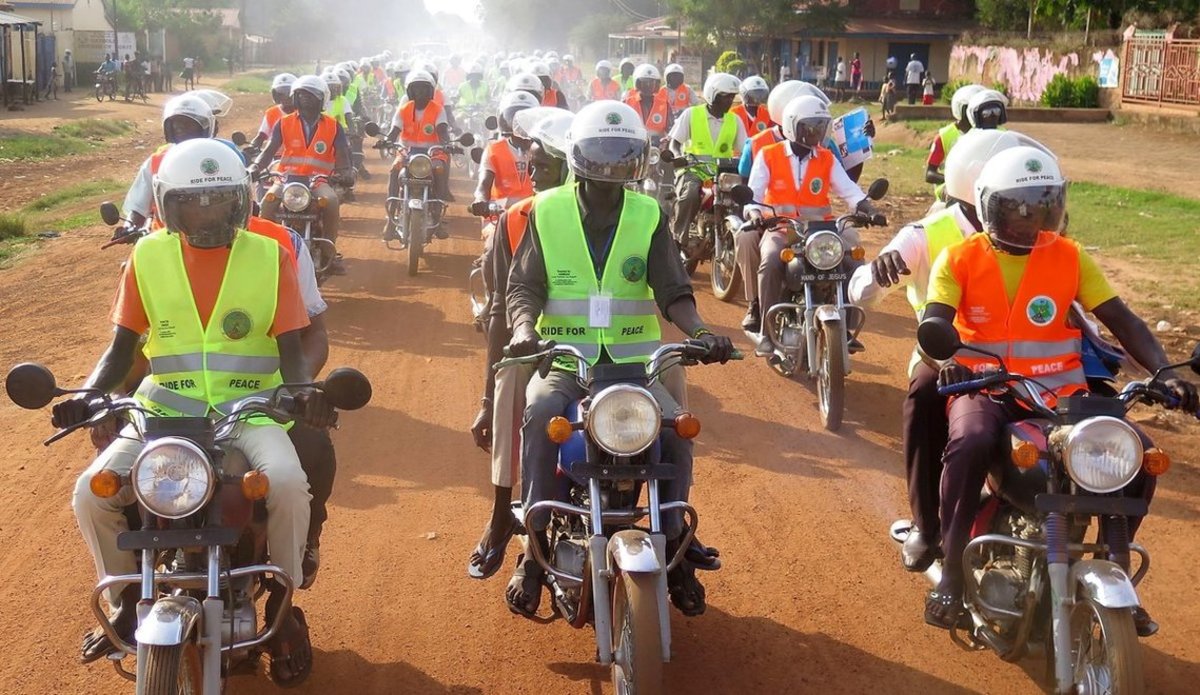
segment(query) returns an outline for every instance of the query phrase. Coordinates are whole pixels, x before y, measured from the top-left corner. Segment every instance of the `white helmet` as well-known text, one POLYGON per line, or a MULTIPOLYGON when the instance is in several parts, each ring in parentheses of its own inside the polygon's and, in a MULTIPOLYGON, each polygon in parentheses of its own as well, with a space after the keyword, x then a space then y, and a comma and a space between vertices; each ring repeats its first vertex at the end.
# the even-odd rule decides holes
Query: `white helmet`
POLYGON ((439 72, 438 67, 431 61, 427 60, 414 66, 414 69, 419 69, 429 73, 434 78, 435 84, 438 78, 439 72))
POLYGON ((306 91, 315 95, 322 99, 322 109, 327 104, 330 97, 328 88, 326 83, 322 78, 315 75, 306 75, 300 77, 293 83, 291 93, 293 104, 297 105, 296 98, 300 92, 306 91))
POLYGON ((658 70, 654 65, 647 63, 642 63, 635 68, 633 75, 635 81, 642 79, 651 79, 661 81, 662 78, 658 70))
POLYGON ((568 63, 573 63, 575 59, 572 54, 564 54, 562 57, 562 61, 568 63))
POLYGON ((521 137, 539 142, 544 150, 556 158, 566 160, 569 147, 569 133, 575 114, 562 109, 551 107, 538 107, 518 112, 514 122, 514 133, 521 137))
POLYGON ((529 66, 529 72, 538 77, 551 77, 549 66, 541 60, 532 62, 529 66))
POLYGON ((1054 156, 1037 147, 1017 146, 998 153, 986 163, 975 182, 974 196, 977 213, 984 228, 998 245, 1004 248, 1022 250, 1031 249, 1046 241, 1045 231, 1056 235, 1062 227, 1065 214, 1066 181, 1054 156))
POLYGON ((797 80, 789 80, 780 83, 771 90, 767 100, 767 109, 770 119, 777 124, 781 124, 783 120, 783 112, 786 106, 796 97, 808 94, 802 85, 807 84, 797 80))
POLYGON ((171 147, 164 156, 152 184, 157 208, 168 230, 182 234, 186 243, 197 248, 216 248, 231 244, 238 230, 245 227, 251 211, 250 179, 240 155, 232 148, 217 140, 204 138, 190 140, 171 147), (181 214, 185 208, 190 214, 181 214))
POLYGON ((965 110, 968 103, 973 96, 979 92, 985 89, 982 85, 974 84, 969 84, 958 88, 954 92, 951 99, 951 106, 952 118, 957 122, 962 120, 965 115, 965 110))
POLYGON ((602 59, 595 64, 595 70, 598 74, 602 69, 608 70, 610 75, 614 67, 610 61, 602 59))
POLYGON ((540 102, 537 98, 525 91, 513 91, 505 94, 500 101, 498 119, 501 133, 506 135, 513 132, 514 117, 521 111, 540 107, 540 102))
POLYGON ((215 132, 215 118, 212 113, 211 107, 202 99, 195 95, 189 93, 171 98, 164 106, 162 117, 162 123, 165 141, 173 143, 177 142, 167 121, 174 117, 186 117, 196 122, 203 129, 203 138, 212 138, 215 132))
POLYGON ((343 86, 347 86, 353 79, 351 73, 343 68, 334 68, 334 72, 341 82, 343 86))
POLYGON ((802 82, 801 93, 817 97, 819 99, 828 106, 831 102, 830 98, 819 88, 812 84, 807 82, 802 82))
POLYGON ((767 83, 761 76, 753 75, 742 81, 740 85, 739 90, 743 103, 751 103, 755 105, 762 105, 767 101, 769 93, 769 87, 767 83))
POLYGON ((540 102, 544 94, 544 87, 540 79, 534 74, 527 72, 523 72, 514 75, 507 80, 506 87, 506 91, 510 92, 517 91, 526 91, 536 96, 539 102, 540 102))
POLYGON ((435 81, 432 75, 423 69, 415 69, 407 73, 405 81, 405 87, 406 91, 410 87, 415 84, 425 83, 432 87, 435 87, 435 81))
POLYGON ((983 89, 972 96, 968 102, 966 108, 968 121, 973 128, 995 128, 1007 122, 1006 108, 1008 103, 1007 97, 999 91, 988 89, 983 89))
POLYGON ((332 87, 341 87, 341 81, 338 75, 331 69, 327 69, 320 75, 332 92, 332 87))
POLYGON ((281 91, 286 92, 289 96, 291 86, 297 78, 294 74, 285 72, 277 75, 272 79, 271 92, 281 91))
POLYGON ((803 95, 795 98, 784 108, 781 125, 784 135, 790 141, 811 148, 821 145, 827 137, 832 118, 828 107, 816 97, 809 95, 803 95))
POLYGON ((621 102, 604 100, 585 105, 575 116, 570 127, 569 138, 570 151, 567 160, 571 171, 577 178, 612 183, 628 183, 644 179, 648 168, 650 147, 647 133, 640 116, 633 108, 621 102))
POLYGON ((1049 150, 1039 142, 1023 134, 1013 131, 990 129, 972 129, 960 137, 947 156, 945 164, 945 191, 947 196, 968 205, 975 205, 974 189, 976 181, 985 165, 998 153, 1019 146, 1035 147, 1053 156, 1049 150))
POLYGON ((719 95, 724 94, 738 94, 740 86, 740 80, 732 74, 716 72, 710 75, 705 82, 703 89, 703 96, 706 103, 712 104, 719 95))
POLYGON ((683 75, 684 71, 683 67, 677 63, 673 63, 667 65, 664 70, 664 76, 674 74, 678 74, 683 75))
POLYGON ((411 64, 410 60, 403 58, 396 61, 396 72, 401 73, 408 73, 411 69, 411 64))
POLYGON ((204 100, 209 105, 212 110, 214 117, 222 117, 228 114, 232 106, 232 99, 223 93, 210 89, 200 89, 187 92, 204 100))

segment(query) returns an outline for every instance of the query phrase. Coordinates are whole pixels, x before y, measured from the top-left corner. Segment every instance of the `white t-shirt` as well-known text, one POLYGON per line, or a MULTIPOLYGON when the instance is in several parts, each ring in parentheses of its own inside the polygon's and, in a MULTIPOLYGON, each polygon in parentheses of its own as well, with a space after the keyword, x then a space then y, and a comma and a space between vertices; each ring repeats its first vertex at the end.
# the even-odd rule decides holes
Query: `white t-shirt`
MULTIPOLYGON (((693 109, 704 109, 708 122, 712 141, 716 143, 723 124, 723 119, 716 118, 709 113, 705 104, 698 104, 682 111, 676 120, 669 135, 670 138, 686 146, 691 138, 691 115, 693 109)), ((735 150, 727 156, 735 158, 739 156, 743 145, 747 138, 744 126, 739 118, 734 117, 736 128, 733 150, 735 150)))
POLYGON ((840 59, 836 66, 835 79, 836 81, 841 82, 846 80, 846 69, 845 62, 840 59))
POLYGON ((907 64, 906 69, 906 84, 920 84, 922 79, 922 75, 925 71, 922 63, 918 60, 914 59, 907 64))
POLYGON ((193 58, 184 58, 183 61, 184 68, 190 69, 194 68, 194 62, 195 62, 193 58))
POLYGON ((293 248, 296 252, 298 265, 297 272, 298 285, 302 300, 305 305, 307 314, 311 318, 325 312, 329 308, 320 293, 315 274, 315 266, 310 253, 301 236, 293 230, 289 230, 292 238, 293 248))

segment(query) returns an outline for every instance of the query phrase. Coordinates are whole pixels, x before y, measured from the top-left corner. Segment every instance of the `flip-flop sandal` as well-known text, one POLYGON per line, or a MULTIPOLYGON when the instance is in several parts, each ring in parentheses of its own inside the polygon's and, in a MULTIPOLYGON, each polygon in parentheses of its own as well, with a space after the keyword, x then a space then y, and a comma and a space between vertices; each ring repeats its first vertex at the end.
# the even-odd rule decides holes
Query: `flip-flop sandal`
POLYGON ((517 524, 513 522, 499 544, 485 551, 482 539, 476 546, 473 555, 479 555, 483 557, 483 561, 479 564, 469 561, 467 571, 469 577, 474 579, 481 580, 487 579, 495 575, 503 566, 507 548, 515 532, 517 524))
POLYGON ((721 569, 720 551, 712 547, 706 546, 697 539, 693 538, 691 543, 685 552, 685 561, 689 562, 696 570, 709 571, 715 571, 721 569))
POLYGON ((293 628, 285 628, 286 632, 282 635, 277 637, 270 647, 270 672, 272 681, 280 688, 293 688, 303 683, 312 672, 312 655, 309 631, 303 611, 297 607, 292 607, 293 618, 297 625, 293 628))
POLYGON ((682 614, 688 617, 695 617, 704 613, 706 609, 706 593, 704 587, 695 577, 693 569, 685 562, 668 574, 668 591, 671 602, 682 614))
POLYGON ((939 593, 936 589, 927 593, 925 605, 924 620, 930 626, 948 630, 958 625, 963 614, 962 599, 960 595, 939 593))
POLYGON ((527 596, 533 599, 534 608, 530 610, 527 604, 520 605, 513 601, 511 591, 516 583, 520 588, 521 594, 525 596, 527 576, 525 569, 526 554, 522 553, 518 556, 516 568, 505 592, 505 602, 511 612, 527 619, 536 619, 536 612, 540 604, 544 582, 538 580, 535 593, 527 596))

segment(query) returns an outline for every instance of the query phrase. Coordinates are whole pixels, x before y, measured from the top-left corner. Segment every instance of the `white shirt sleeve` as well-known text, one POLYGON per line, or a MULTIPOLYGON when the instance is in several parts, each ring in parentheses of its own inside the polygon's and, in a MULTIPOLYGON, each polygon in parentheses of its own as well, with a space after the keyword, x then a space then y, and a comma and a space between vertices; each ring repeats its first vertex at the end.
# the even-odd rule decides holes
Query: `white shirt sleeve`
POLYGON ((328 307, 321 294, 316 280, 314 263, 307 247, 294 231, 292 234, 293 246, 296 250, 298 264, 297 275, 299 290, 309 318, 325 313, 328 307))
POLYGON ((267 137, 269 137, 271 133, 271 129, 268 123, 265 113, 259 126, 258 133, 267 137))
POLYGON ((913 223, 902 228, 880 251, 880 255, 894 251, 899 253, 910 274, 900 276, 900 283, 887 288, 880 287, 874 281, 870 262, 856 269, 849 282, 848 292, 850 301, 866 308, 870 308, 878 304, 892 289, 918 282, 928 283, 929 272, 928 243, 924 227, 913 223))
POLYGON ((490 172, 495 173, 491 160, 490 153, 491 147, 484 147, 480 163, 480 167, 479 180, 482 180, 483 172, 490 172))
POLYGON ((669 134, 670 138, 686 146, 690 138, 690 125, 692 109, 701 107, 693 106, 682 111, 676 120, 669 134))
POLYGON ((150 171, 150 159, 148 158, 142 164, 135 176, 124 202, 123 211, 126 217, 135 212, 145 217, 149 217, 153 202, 152 177, 150 171))
POLYGON ((831 167, 830 179, 831 191, 840 198, 853 210, 860 201, 867 197, 865 192, 855 183, 850 179, 843 166, 837 163, 831 167))
POLYGON ((769 170, 764 158, 762 150, 753 161, 750 174, 748 181, 748 185, 753 192, 755 201, 763 202, 770 177, 769 170))

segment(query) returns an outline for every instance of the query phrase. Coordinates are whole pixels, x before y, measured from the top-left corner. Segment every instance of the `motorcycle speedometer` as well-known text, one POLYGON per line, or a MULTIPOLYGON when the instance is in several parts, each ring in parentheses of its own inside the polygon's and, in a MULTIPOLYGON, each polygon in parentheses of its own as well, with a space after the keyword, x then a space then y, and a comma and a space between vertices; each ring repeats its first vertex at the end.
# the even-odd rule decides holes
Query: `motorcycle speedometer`
POLYGON ((617 384, 602 391, 594 397, 586 419, 587 429, 598 446, 607 453, 618 456, 632 456, 642 452, 650 446, 658 435, 661 424, 661 411, 652 395, 644 388, 627 384, 617 384))
POLYGON ((1106 416, 1099 416, 1086 419, 1074 426, 1067 439, 1063 457, 1068 473, 1077 484, 1087 490, 1096 493, 1107 493, 1122 489, 1136 476, 1142 465, 1143 449, 1140 438, 1129 424, 1118 418, 1106 416))
POLYGON ((298 213, 307 209, 311 202, 311 193, 307 186, 298 182, 293 182, 284 187, 282 196, 283 204, 289 211, 298 213))
POLYGON ((409 176, 413 178, 430 178, 432 171, 432 161, 428 156, 422 155, 415 155, 409 159, 407 166, 407 171, 409 176))
POLYGON ((819 231, 808 237, 804 247, 804 255, 810 265, 819 270, 830 270, 839 266, 843 259, 845 252, 842 240, 836 233, 829 231, 819 231))
POLYGON ((212 497, 215 486, 215 475, 207 455, 194 443, 178 437, 165 437, 147 444, 131 468, 130 477, 136 497, 140 503, 155 515, 169 519, 184 518, 202 509, 212 497))

